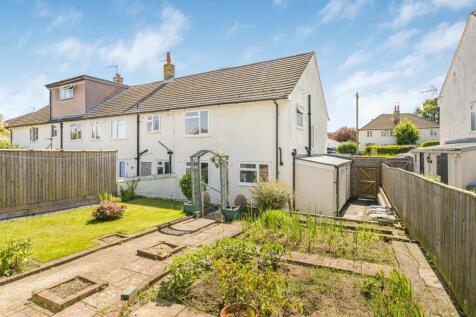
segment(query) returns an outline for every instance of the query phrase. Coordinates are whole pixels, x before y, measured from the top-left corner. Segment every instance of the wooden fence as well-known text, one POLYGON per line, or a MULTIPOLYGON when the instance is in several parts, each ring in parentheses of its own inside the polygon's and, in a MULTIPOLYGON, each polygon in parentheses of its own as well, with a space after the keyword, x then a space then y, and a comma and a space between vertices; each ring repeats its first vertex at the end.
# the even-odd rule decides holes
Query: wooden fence
POLYGON ((10 217, 37 213, 82 205, 96 201, 96 194, 105 191, 116 192, 116 151, 68 151, 46 150, 0 150, 0 219, 10 217))
POLYGON ((465 191, 439 183, 431 181, 417 174, 383 165, 383 188, 389 199, 406 225, 412 237, 418 240, 429 254, 434 257, 438 270, 447 283, 463 309, 470 316, 476 316, 476 194, 465 191))
POLYGON ((413 171, 413 159, 408 157, 400 158, 368 157, 354 156, 352 157, 351 174, 351 196, 355 198, 365 198, 376 199, 378 191, 378 187, 382 186, 382 174, 381 167, 383 163, 393 167, 398 167, 403 169, 413 171))

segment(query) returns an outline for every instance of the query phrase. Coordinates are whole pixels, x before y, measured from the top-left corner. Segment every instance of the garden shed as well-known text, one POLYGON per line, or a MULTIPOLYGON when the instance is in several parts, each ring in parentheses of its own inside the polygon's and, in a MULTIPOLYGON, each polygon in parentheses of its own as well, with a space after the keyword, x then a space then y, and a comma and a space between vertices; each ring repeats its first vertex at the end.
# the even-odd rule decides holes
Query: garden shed
POLYGON ((295 186, 294 190, 295 194, 294 201, 296 209, 304 213, 319 214, 330 216, 337 216, 350 197, 350 184, 351 160, 343 157, 328 155, 318 155, 314 156, 306 156, 296 157, 294 181, 295 186))

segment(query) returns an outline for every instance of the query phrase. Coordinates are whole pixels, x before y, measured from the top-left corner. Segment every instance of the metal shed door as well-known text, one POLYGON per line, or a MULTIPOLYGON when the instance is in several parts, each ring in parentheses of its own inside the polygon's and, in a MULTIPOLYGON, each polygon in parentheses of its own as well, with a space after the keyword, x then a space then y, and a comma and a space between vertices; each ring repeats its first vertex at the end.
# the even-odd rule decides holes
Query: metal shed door
POLYGON ((437 156, 437 175, 440 176, 441 182, 445 184, 448 184, 448 155, 447 153, 443 153, 437 156))

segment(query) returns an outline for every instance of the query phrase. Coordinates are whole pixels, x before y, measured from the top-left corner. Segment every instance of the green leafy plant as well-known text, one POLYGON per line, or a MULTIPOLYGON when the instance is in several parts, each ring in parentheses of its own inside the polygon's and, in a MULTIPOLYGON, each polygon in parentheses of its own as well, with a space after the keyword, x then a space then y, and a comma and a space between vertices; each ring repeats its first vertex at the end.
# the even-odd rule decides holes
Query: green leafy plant
POLYGON ((9 276, 22 271, 29 260, 31 254, 32 244, 31 239, 18 239, 7 241, 5 245, 0 249, 0 276, 9 276))
POLYGON ((112 201, 114 200, 114 196, 110 193, 106 191, 102 193, 98 193, 97 195, 99 202, 108 201, 112 201))
POLYGON ((269 182, 261 183, 252 189, 253 198, 256 203, 258 207, 261 211, 272 210, 277 209, 281 209, 286 207, 289 201, 291 194, 289 188, 283 183, 276 181, 269 182))
POLYGON ((276 271, 279 265, 280 258, 285 254, 285 249, 283 245, 278 243, 265 243, 261 248, 259 254, 259 258, 260 258, 258 266, 260 268, 270 268, 275 271, 276 271))
POLYGON ((388 145, 384 146, 368 145, 365 149, 366 154, 371 155, 373 151, 376 155, 395 155, 403 153, 406 153, 415 148, 415 146, 409 145, 388 145))
POLYGON ((340 144, 336 149, 337 152, 341 154, 347 154, 356 155, 358 151, 358 147, 357 143, 351 141, 347 141, 340 144))
POLYGON ((398 123, 394 128, 393 133, 397 140, 397 144, 404 145, 415 144, 420 137, 420 131, 412 121, 407 119, 404 119, 398 123))
POLYGON ((0 140, 0 149, 20 149, 21 147, 15 144, 11 144, 10 142, 4 140, 0 140))
POLYGON ((394 269, 386 279, 382 270, 373 278, 368 278, 361 283, 360 287, 362 296, 366 299, 375 317, 376 316, 380 316, 399 317, 403 316, 407 317, 420 317, 424 316, 424 312, 416 301, 412 297, 412 292, 411 285, 407 278, 401 273, 394 269))
POLYGON ((136 194, 136 189, 139 182, 139 180, 133 179, 135 180, 130 180, 126 182, 126 189, 125 189, 121 187, 120 190, 121 197, 121 201, 126 202, 131 200, 135 198, 136 194))
POLYGON ((190 172, 186 172, 182 177, 179 182, 180 187, 183 194, 188 200, 191 200, 192 198, 192 177, 190 172))
POLYGON ((438 141, 428 141, 426 142, 422 142, 420 145, 421 148, 423 148, 431 146, 439 145, 441 143, 438 141))

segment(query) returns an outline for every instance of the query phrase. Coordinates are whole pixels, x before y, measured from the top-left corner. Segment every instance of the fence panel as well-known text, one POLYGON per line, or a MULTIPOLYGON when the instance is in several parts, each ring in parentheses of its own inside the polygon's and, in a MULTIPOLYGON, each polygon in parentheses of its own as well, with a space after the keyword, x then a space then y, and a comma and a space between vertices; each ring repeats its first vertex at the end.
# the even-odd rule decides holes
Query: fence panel
POLYGON ((412 237, 418 240, 426 250, 435 260, 438 270, 447 283, 463 309, 470 316, 476 317, 476 194, 429 180, 420 175, 397 168, 388 167, 382 164, 383 188, 389 199, 406 225, 412 237))
POLYGON ((45 150, 0 150, 0 219, 5 218, 73 207, 96 201, 96 194, 104 191, 115 192, 116 188, 116 151, 67 151, 45 150))

